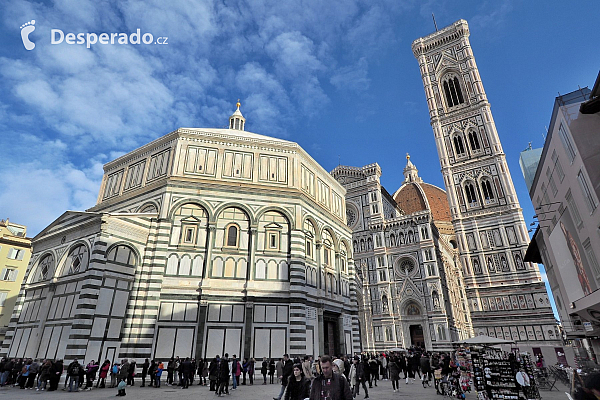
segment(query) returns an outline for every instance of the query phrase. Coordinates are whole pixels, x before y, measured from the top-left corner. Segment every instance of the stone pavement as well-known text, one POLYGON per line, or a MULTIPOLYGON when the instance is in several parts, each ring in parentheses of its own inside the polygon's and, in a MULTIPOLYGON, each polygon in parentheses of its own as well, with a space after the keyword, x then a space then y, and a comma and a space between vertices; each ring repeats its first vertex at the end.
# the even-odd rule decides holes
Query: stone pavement
MULTIPOLYGON (((216 400, 214 392, 210 392, 207 387, 197 385, 197 380, 196 384, 185 390, 175 386, 171 387, 164 385, 160 388, 138 387, 128 387, 126 391, 127 395, 126 399, 163 400, 180 399, 183 395, 187 399, 193 399, 216 400)), ((0 400, 37 399, 54 399, 59 400, 75 398, 84 398, 88 400, 94 400, 114 398, 117 393, 117 389, 96 389, 74 393, 66 392, 61 390, 53 392, 29 390, 22 390, 18 388, 0 388, 0 400)), ((399 392, 393 393, 390 381, 379 381, 378 387, 369 388, 370 399, 377 400, 412 400, 416 399, 423 400, 443 400, 444 397, 437 395, 434 387, 423 388, 418 380, 415 384, 406 385, 401 379, 401 387, 399 392)), ((242 386, 234 391, 230 389, 230 395, 222 398, 224 400, 270 400, 279 394, 280 386, 276 384, 268 385, 256 384, 252 386, 242 386)), ((541 391, 542 400, 568 400, 565 393, 567 389, 564 385, 557 383, 559 390, 547 391, 541 391)), ((466 400, 476 400, 476 396, 474 392, 466 394, 466 400)), ((364 394, 361 386, 361 393, 356 400, 363 400, 364 394)))

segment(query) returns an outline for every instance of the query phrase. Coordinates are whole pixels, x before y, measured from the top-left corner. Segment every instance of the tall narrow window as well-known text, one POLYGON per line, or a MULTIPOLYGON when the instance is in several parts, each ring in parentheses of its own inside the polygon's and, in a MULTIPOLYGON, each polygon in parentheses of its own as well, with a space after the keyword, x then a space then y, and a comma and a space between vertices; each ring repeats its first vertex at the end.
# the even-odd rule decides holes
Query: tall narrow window
POLYGON ((445 94, 448 107, 452 107, 453 105, 452 99, 450 94, 450 90, 447 81, 444 81, 443 84, 445 94))
POLYGON ((555 165, 555 169, 556 171, 560 182, 562 182, 564 178, 564 172, 562 168, 562 166, 558 157, 555 150, 554 149, 552 156, 552 160, 554 161, 555 165))
POLYGON ((457 77, 452 77, 443 81, 443 88, 447 103, 448 107, 452 107, 464 103, 464 100, 460 86, 460 84, 457 77))
POLYGON ((576 151, 569 134, 566 130, 563 124, 561 123, 559 127, 559 131, 560 137, 566 152, 569 158, 569 161, 572 163, 576 155, 576 151))
POLYGON ((233 225, 230 225, 227 231, 227 246, 234 247, 238 246, 237 245, 238 230, 237 226, 233 225))
POLYGON ((483 193, 483 197, 487 200, 493 200, 494 196, 490 182, 487 180, 483 180, 481 184, 482 189, 483 193))
POLYGON ((459 103, 464 103, 464 101, 460 85, 458 80, 457 77, 454 77, 454 84, 455 88, 458 98, 459 103))
POLYGON ((457 93, 455 85, 455 81, 452 79, 450 79, 449 82, 450 92, 452 97, 453 103, 453 105, 457 105, 459 104, 459 100, 457 96, 457 93))
POLYGON ((467 198, 467 203, 469 203, 469 204, 477 202, 477 199, 475 194, 474 187, 471 183, 467 183, 465 186, 465 191, 467 198))
POLYGON ((587 206, 590 212, 591 213, 597 208, 598 204, 589 186, 586 178, 583 171, 584 170, 580 170, 577 177, 579 182, 580 187, 583 193, 583 195, 586 201, 587 206))
POLYGON ((469 137, 469 141, 472 149, 474 150, 478 150, 480 149, 480 145, 478 140, 477 133, 473 131, 470 131, 468 135, 469 137))
POLYGON ((570 190, 569 190, 566 195, 565 197, 568 204, 571 215, 575 224, 575 225, 579 227, 582 223, 582 220, 580 214, 573 198, 570 190))
POLYGON ((460 136, 455 136, 454 139, 454 144, 457 155, 461 155, 465 153, 465 151, 462 139, 460 136))

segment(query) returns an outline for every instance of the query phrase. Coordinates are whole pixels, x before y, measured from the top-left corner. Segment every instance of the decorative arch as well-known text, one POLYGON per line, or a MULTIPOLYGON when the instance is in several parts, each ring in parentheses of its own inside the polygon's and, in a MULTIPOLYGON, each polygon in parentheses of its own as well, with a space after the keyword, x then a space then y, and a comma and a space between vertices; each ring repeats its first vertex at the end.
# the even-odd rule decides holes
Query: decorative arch
POLYGON ((197 199, 184 198, 184 199, 179 200, 172 205, 169 211, 169 219, 173 219, 176 213, 183 205, 188 204, 193 204, 204 209, 207 214, 207 221, 214 221, 215 217, 214 211, 211 205, 203 200, 197 199))
POLYGON ((64 276, 76 274, 83 272, 88 268, 90 256, 90 251, 87 243, 81 240, 78 240, 70 246, 66 256, 61 261, 61 267, 62 265, 60 276, 64 276))
POLYGON ((316 259, 315 250, 315 244, 317 240, 317 235, 318 233, 315 226, 314 220, 311 218, 306 218, 303 222, 303 230, 305 237, 305 256, 310 259, 316 259))
POLYGON ((488 202, 495 201, 496 195, 493 183, 492 185, 493 178, 489 175, 484 173, 479 176, 479 183, 481 190, 481 194, 484 200, 488 202))
POLYGON ((477 184, 474 180, 470 179, 465 179, 462 183, 462 188, 464 191, 467 205, 470 205, 474 203, 476 204, 478 203, 477 188, 477 184))
POLYGON ((290 245, 291 223, 289 217, 276 208, 269 208, 257 215, 258 225, 258 241, 259 249, 265 252, 276 253, 280 256, 289 255, 290 251, 290 245))
POLYGON ((143 204, 138 208, 137 212, 140 213, 158 213, 159 211, 159 207, 157 203, 153 201, 151 201, 143 204))
POLYGON ((233 203, 228 203, 220 205, 217 209, 215 209, 214 215, 213 219, 208 220, 213 223, 217 223, 222 213, 226 210, 230 208, 234 208, 242 210, 246 215, 248 219, 250 226, 256 226, 257 222, 254 213, 247 205, 239 203, 235 203, 231 202, 233 203))
POLYGON ((141 258, 139 253, 136 247, 129 243, 120 241, 112 244, 107 250, 106 254, 107 260, 112 262, 116 265, 120 265, 132 267, 136 267, 138 262, 141 258))
POLYGON ((245 251, 249 245, 250 226, 251 226, 250 218, 245 209, 234 206, 221 208, 216 220, 216 232, 215 245, 218 247, 226 247, 230 249, 237 249, 240 251, 245 251), (234 238, 235 234, 235 245, 231 245, 234 238))
POLYGON ((468 142, 470 149, 474 152, 478 152, 482 150, 481 139, 476 129, 472 127, 469 127, 466 132, 467 132, 467 136, 468 142))
POLYGON ((48 251, 42 254, 39 258, 35 266, 31 269, 30 276, 27 283, 33 283, 42 282, 46 280, 51 279, 54 275, 56 267, 55 256, 54 252, 48 251))
MULTIPOLYGON (((295 226, 294 219, 293 215, 285 208, 274 205, 271 205, 263 207, 256 212, 256 220, 258 221, 268 212, 272 211, 277 212, 283 215, 287 220, 290 226, 295 226)), ((311 217, 307 217, 304 219, 308 219, 311 217)))
POLYGON ((331 237, 333 244, 332 242, 332 247, 335 252, 339 251, 339 244, 340 240, 336 234, 335 233, 333 228, 327 225, 321 229, 321 240, 322 242, 325 238, 325 232, 328 232, 331 237))
POLYGON ((408 275, 412 275, 416 271, 418 271, 418 263, 416 259, 409 255, 405 255, 400 257, 394 261, 394 270, 397 277, 403 277, 408 275))
POLYGON ((417 302, 413 300, 409 300, 403 305, 402 310, 402 314, 406 316, 420 316, 424 313, 422 313, 422 308, 417 302))

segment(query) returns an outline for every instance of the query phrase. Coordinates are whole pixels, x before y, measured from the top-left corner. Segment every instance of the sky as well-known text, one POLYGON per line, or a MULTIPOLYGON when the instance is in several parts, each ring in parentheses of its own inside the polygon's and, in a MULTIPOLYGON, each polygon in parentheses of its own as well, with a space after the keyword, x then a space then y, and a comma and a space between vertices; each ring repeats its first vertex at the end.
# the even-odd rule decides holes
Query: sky
POLYGON ((470 41, 527 223, 533 222, 533 211, 518 163, 519 153, 532 142, 533 147, 542 147, 555 96, 594 84, 600 68, 600 30, 593 28, 600 11, 599 1, 539 1, 511 0, 481 1, 351 0, 151 1, 71 0, 48 2, 0 0, 0 191, 0 218, 26 225, 31 238, 67 210, 84 210, 95 205, 105 163, 180 127, 225 127, 239 97, 248 131, 297 142, 328 171, 340 164, 360 166, 376 162, 382 167, 382 183, 391 194, 400 186, 408 152, 424 181, 444 187, 418 66, 410 47, 413 40, 434 32, 433 12, 439 29, 465 18, 470 25, 470 41), (51 43, 52 28, 66 33, 149 33, 168 44, 83 44, 51 43), (27 51, 22 40, 22 30, 32 30, 29 36, 36 48, 27 51))

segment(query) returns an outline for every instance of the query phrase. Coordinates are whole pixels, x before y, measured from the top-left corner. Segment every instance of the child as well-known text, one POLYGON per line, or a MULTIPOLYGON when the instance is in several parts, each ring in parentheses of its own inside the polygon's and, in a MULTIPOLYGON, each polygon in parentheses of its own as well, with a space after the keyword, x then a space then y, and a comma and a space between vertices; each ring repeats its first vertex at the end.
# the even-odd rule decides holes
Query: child
POLYGON ((155 377, 156 375, 156 383, 155 387, 158 388, 160 388, 160 381, 164 367, 164 364, 161 362, 159 362, 156 372, 155 377))
POLYGON ((115 396, 126 396, 126 394, 125 390, 127 385, 125 380, 123 378, 119 383, 117 387, 118 389, 118 394, 115 396))

